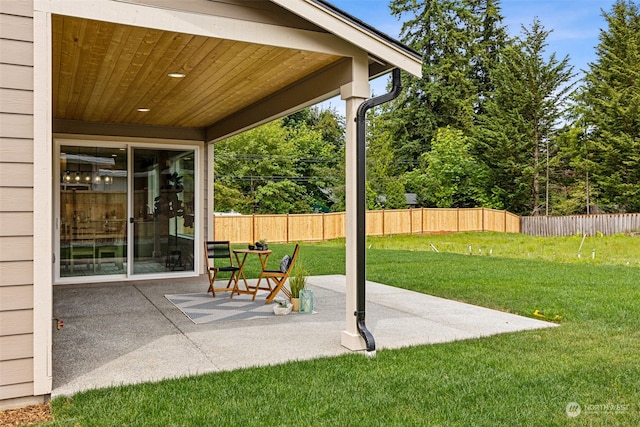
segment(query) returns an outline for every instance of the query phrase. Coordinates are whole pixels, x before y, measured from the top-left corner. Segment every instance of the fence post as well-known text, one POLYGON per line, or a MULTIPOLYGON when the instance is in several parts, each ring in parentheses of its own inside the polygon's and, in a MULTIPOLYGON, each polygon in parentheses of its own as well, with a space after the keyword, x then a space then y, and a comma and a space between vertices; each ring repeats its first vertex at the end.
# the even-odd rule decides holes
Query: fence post
POLYGON ((385 230, 385 209, 382 209, 382 236, 384 236, 386 235, 385 230))
POLYGON ((503 231, 506 232, 507 232, 507 219, 506 210, 503 210, 503 217, 504 227, 503 231))
POLYGON ((256 218, 255 214, 252 214, 252 229, 251 227, 252 233, 251 232, 252 236, 251 242, 254 242, 256 237, 256 218))
MULTIPOLYGON (((216 220, 215 215, 213 216, 212 227, 214 229, 212 229, 210 234, 213 241, 214 240, 215 242, 215 234, 216 226, 215 224, 216 220)), ((205 235, 205 240, 207 240, 207 238, 205 235)))
POLYGON ((413 210, 411 207, 409 211, 410 213, 409 217, 410 223, 410 234, 413 234, 413 210))

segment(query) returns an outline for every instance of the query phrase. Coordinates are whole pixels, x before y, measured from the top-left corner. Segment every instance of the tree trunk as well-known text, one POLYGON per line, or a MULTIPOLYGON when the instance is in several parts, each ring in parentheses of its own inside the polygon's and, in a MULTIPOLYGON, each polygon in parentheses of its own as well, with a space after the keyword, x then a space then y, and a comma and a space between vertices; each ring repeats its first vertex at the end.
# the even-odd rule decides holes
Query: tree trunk
POLYGON ((532 216, 539 216, 540 196, 540 187, 539 156, 539 149, 540 145, 538 127, 537 129, 537 125, 534 129, 534 164, 533 191, 533 203, 532 216))

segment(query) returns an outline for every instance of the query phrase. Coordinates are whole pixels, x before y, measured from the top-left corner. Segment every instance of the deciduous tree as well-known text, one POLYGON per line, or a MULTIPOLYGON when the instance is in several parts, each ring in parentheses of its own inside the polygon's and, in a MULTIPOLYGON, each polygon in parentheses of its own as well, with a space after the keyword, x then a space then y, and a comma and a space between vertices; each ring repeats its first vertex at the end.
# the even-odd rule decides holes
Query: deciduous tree
POLYGON ((482 206, 488 206, 489 202, 484 192, 484 182, 487 172, 485 167, 473 158, 470 152, 471 144, 469 137, 464 136, 461 130, 446 127, 438 130, 431 144, 431 150, 421 156, 424 165, 422 182, 423 186, 417 194, 418 198, 425 206, 442 208, 459 207, 464 208, 482 206))
POLYGON ((341 118, 333 111, 313 109, 307 109, 281 120, 277 120, 215 144, 214 151, 214 203, 217 210, 234 210, 244 213, 304 213, 319 209, 325 210, 335 203, 339 188, 344 182, 344 171, 341 153, 343 141, 339 135, 344 135, 341 118))

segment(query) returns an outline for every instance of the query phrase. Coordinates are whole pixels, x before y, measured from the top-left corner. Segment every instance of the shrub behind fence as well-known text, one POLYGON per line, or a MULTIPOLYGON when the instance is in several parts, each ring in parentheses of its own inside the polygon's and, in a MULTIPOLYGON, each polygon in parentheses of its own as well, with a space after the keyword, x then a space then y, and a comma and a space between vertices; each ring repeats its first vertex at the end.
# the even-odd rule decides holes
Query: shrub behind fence
MULTIPOLYGON (((506 211, 481 208, 459 209, 440 209, 419 208, 415 209, 386 210, 368 211, 366 215, 367 234, 371 236, 381 236, 395 234, 417 234, 474 231, 520 232, 520 217, 506 211)), ((263 239, 274 242, 319 241, 345 237, 346 233, 346 213, 288 215, 214 215, 214 240, 228 240, 234 243, 248 243, 263 239)))

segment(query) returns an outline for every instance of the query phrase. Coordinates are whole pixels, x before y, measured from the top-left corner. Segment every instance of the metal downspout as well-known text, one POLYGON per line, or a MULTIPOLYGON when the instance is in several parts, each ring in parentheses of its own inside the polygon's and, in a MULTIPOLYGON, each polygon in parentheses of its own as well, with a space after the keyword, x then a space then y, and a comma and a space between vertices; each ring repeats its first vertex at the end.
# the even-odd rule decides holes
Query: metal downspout
POLYGON ((401 88, 400 70, 396 68, 392 71, 393 85, 391 91, 383 95, 369 99, 362 103, 357 110, 356 121, 357 143, 357 179, 356 183, 357 203, 356 213, 357 223, 357 237, 356 241, 357 249, 356 284, 356 310, 357 325, 358 331, 366 343, 366 350, 369 355, 375 355, 375 341, 373 336, 366 326, 365 321, 365 310, 366 300, 365 296, 366 270, 366 113, 369 109, 395 99, 400 94, 401 88))

